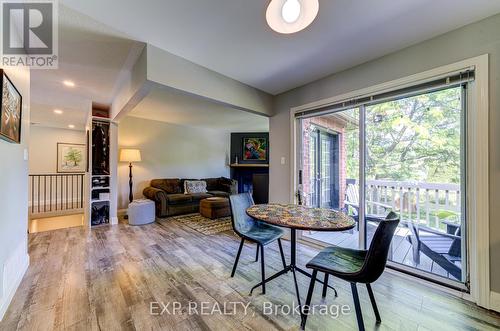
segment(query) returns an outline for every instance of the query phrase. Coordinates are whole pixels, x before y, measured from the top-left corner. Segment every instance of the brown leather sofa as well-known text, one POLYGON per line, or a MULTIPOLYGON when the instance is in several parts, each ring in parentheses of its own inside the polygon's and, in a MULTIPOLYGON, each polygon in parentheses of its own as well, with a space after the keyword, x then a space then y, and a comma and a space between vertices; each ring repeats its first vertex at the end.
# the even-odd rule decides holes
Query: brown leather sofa
POLYGON ((215 196, 220 197, 229 197, 229 195, 238 193, 238 182, 224 177, 212 178, 200 179, 207 183, 207 193, 184 194, 184 181, 193 179, 180 179, 176 178, 164 179, 153 179, 148 187, 142 191, 145 197, 154 201, 156 206, 156 216, 161 218, 171 216, 199 212, 199 205, 201 200, 206 198, 215 196))

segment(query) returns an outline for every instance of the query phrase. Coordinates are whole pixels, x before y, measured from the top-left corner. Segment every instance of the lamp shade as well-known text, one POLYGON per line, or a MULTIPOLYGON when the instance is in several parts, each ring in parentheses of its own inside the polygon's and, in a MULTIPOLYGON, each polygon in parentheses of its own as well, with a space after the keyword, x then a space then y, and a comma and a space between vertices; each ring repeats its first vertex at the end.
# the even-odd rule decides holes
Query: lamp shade
POLYGON ((120 161, 125 162, 140 162, 141 160, 141 154, 139 149, 121 149, 120 154, 120 161))

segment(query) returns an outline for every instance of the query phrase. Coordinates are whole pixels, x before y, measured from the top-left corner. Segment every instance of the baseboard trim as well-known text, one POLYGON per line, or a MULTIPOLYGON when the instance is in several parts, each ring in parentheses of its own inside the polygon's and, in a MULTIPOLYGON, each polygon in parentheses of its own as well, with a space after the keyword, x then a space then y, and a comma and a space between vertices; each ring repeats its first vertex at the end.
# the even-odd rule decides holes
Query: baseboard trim
POLYGON ((499 293, 492 291, 490 293, 490 309, 496 311, 496 312, 500 312, 500 293, 499 293))
POLYGON ((118 218, 116 215, 115 217, 111 217, 111 225, 117 225, 118 223, 118 218))
POLYGON ((3 294, 0 300, 0 321, 2 320, 29 266, 29 256, 27 253, 27 244, 24 239, 23 242, 19 245, 18 249, 14 251, 16 254, 9 258, 1 271, 3 275, 3 284, 0 284, 3 288, 3 294), (6 272, 14 275, 14 277, 8 275, 6 272))

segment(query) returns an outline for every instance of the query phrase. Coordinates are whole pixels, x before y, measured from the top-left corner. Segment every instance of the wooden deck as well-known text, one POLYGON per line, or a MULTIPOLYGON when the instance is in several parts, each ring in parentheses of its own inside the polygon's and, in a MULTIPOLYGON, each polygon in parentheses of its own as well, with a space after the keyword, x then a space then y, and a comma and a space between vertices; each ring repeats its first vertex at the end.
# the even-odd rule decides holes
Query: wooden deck
MULTIPOLYGON (((411 244, 406 238, 410 231, 406 228, 402 227, 398 227, 397 231, 393 239, 391 250, 389 257, 391 261, 408 266, 416 268, 425 272, 429 273, 453 280, 457 280, 441 267, 432 261, 430 258, 421 253, 420 264, 415 265, 413 261, 413 253, 411 244)), ((332 245, 355 249, 359 248, 358 243, 359 233, 355 230, 348 232, 337 233, 327 232, 313 232, 305 231, 303 234, 304 237, 316 240, 332 245)), ((376 228, 376 224, 368 223, 367 231, 368 241, 370 242, 376 228)))

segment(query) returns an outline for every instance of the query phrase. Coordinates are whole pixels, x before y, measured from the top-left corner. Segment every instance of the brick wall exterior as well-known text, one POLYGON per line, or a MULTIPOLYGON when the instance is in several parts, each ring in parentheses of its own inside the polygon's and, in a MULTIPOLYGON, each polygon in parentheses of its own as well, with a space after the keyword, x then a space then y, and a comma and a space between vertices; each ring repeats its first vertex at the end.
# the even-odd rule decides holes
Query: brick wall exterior
POLYGON ((334 131, 339 135, 339 173, 339 203, 341 208, 344 207, 344 202, 346 183, 346 148, 344 132, 345 126, 344 121, 336 119, 332 117, 315 117, 302 120, 303 136, 302 135, 303 167, 303 189, 304 203, 308 205, 312 205, 311 196, 312 191, 311 182, 311 171, 310 148, 310 134, 315 125, 334 131))

